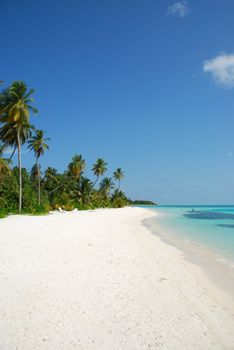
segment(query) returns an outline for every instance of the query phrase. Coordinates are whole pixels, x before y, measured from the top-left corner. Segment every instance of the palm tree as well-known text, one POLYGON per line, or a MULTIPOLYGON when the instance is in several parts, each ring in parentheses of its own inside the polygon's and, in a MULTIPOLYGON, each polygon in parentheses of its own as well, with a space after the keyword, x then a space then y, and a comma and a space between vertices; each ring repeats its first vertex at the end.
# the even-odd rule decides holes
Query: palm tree
POLYGON ((79 180, 81 175, 82 175, 85 169, 85 161, 82 157, 82 155, 78 154, 80 155, 76 155, 72 158, 72 162, 68 165, 68 170, 69 174, 75 178, 75 179, 79 180))
MULTIPOLYGON (((33 188, 35 184, 36 184, 38 180, 38 165, 36 164, 34 164, 31 169, 30 172, 30 178, 33 188)), ((40 166, 39 164, 39 168, 41 168, 40 166)))
POLYGON ((89 199, 90 199, 92 191, 99 179, 99 177, 104 175, 104 174, 107 170, 107 162, 105 162, 103 158, 98 158, 94 164, 93 165, 92 170, 93 172, 96 177, 96 179, 93 184, 91 190, 90 188, 89 199))
POLYGON ((54 196, 54 193, 59 189, 63 189, 61 188, 65 185, 64 176, 58 173, 58 172, 55 168, 49 167, 45 170, 44 180, 43 178, 43 184, 46 192, 47 190, 49 197, 51 201, 54 196))
POLYGON ((44 137, 45 133, 43 130, 37 130, 36 129, 35 134, 28 142, 28 148, 32 151, 34 152, 36 158, 36 162, 38 178, 38 203, 40 206, 41 200, 41 176, 39 162, 39 158, 44 155, 45 150, 47 150, 50 148, 49 147, 46 142, 50 140, 51 139, 47 138, 44 137))
POLYGON ((125 193, 124 193, 121 191, 117 189, 116 189, 112 195, 111 197, 112 205, 115 207, 121 207, 125 206, 128 202, 128 198, 126 197, 125 193))
POLYGON ((22 206, 22 170, 21 157, 22 135, 22 128, 30 128, 30 112, 36 113, 38 111, 30 104, 35 100, 30 96, 34 93, 33 89, 28 90, 27 85, 22 81, 14 81, 11 86, 2 92, 0 100, 0 120, 4 125, 9 124, 15 129, 17 142, 18 154, 19 180, 19 212, 21 212, 22 206))
POLYGON ((112 180, 112 178, 105 177, 101 182, 100 185, 100 191, 108 198, 110 195, 111 189, 115 188, 114 187, 114 184, 112 180))
POLYGON ((124 177, 124 173, 121 168, 117 168, 115 172, 113 174, 115 180, 118 181, 118 190, 120 190, 120 182, 124 177))
POLYGON ((96 179, 93 185, 94 188, 100 176, 103 176, 104 174, 107 170, 107 164, 104 160, 103 158, 98 158, 93 166, 92 170, 94 174, 96 177, 96 179))
POLYGON ((90 195, 91 190, 92 192, 93 184, 90 179, 89 179, 85 177, 81 177, 81 178, 78 185, 78 195, 82 203, 82 204, 86 204, 89 201, 90 195))
MULTIPOLYGON (((12 152, 8 162, 10 162, 15 153, 17 149, 17 130, 14 123, 5 123, 0 129, 0 138, 2 141, 4 145, 4 147, 8 147, 10 148, 12 152)), ((27 124, 23 124, 21 129, 20 132, 21 145, 25 144, 28 139, 32 136, 32 130, 34 130, 34 126, 27 124)))
POLYGON ((58 186, 56 185, 60 184, 60 176, 56 168, 49 167, 45 170, 44 181, 46 188, 46 190, 49 192, 54 189, 54 186, 58 186))

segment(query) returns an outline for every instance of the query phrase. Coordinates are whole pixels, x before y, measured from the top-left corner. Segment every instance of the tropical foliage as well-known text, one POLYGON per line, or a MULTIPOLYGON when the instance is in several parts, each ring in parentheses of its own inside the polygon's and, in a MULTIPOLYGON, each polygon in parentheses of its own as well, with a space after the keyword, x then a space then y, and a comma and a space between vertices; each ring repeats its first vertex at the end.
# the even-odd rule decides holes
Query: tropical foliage
POLYGON ((38 112, 33 105, 34 100, 31 96, 35 93, 33 89, 29 89, 25 83, 21 81, 15 81, 7 88, 0 92, 0 218, 8 213, 22 212, 33 213, 47 212, 51 209, 56 209, 61 208, 66 210, 98 208, 99 207, 121 207, 126 205, 129 201, 125 194, 120 189, 120 183, 124 176, 123 172, 120 167, 114 172, 113 177, 103 177, 107 172, 107 162, 102 158, 98 158, 91 168, 93 175, 91 180, 85 176, 86 166, 86 162, 81 154, 75 154, 64 172, 59 172, 55 168, 49 167, 42 172, 41 159, 45 152, 49 150, 49 139, 44 131, 36 129, 31 123, 30 116, 38 112), (22 167, 22 145, 27 145, 28 149, 33 152, 35 159, 35 163, 30 171, 22 167), (13 156, 17 151, 17 165, 12 163, 13 156), (118 183, 116 188, 114 179, 118 183), (5 155, 9 155, 8 159, 5 155))
POLYGON ((115 180, 118 181, 118 188, 120 191, 120 183, 123 178, 124 178, 124 174, 121 168, 117 168, 117 169, 114 173, 113 175, 115 180))
POLYGON ((14 146, 18 148, 18 158, 19 180, 19 212, 21 212, 22 206, 22 187, 21 152, 21 146, 25 140, 24 135, 29 133, 30 127, 30 112, 36 113, 38 111, 30 104, 35 100, 30 96, 34 93, 33 89, 28 90, 27 86, 24 82, 20 81, 14 81, 11 86, 3 91, 0 96, 0 120, 3 124, 3 129, 0 131, 4 133, 1 135, 4 145, 14 146))
POLYGON ((36 130, 34 135, 28 140, 28 147, 30 150, 34 152, 36 160, 36 177, 38 181, 38 203, 40 207, 41 201, 41 174, 39 162, 39 158, 44 155, 45 150, 46 150, 50 149, 46 142, 50 140, 49 138, 45 138, 44 136, 45 132, 41 130, 36 130))

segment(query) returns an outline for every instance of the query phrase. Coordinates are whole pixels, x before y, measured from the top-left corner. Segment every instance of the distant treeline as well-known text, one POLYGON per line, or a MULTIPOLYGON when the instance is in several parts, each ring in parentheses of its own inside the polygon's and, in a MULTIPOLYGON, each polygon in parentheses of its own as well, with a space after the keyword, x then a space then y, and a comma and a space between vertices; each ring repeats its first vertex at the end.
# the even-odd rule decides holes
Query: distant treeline
POLYGON ((158 205, 152 201, 146 200, 129 200, 130 204, 133 205, 158 205))

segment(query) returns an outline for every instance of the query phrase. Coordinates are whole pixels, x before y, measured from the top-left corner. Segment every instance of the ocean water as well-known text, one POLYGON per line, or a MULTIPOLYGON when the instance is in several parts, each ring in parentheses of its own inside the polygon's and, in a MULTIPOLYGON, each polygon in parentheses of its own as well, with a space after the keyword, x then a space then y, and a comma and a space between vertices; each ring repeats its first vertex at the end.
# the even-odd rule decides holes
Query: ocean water
POLYGON ((194 242, 207 248, 210 249, 219 256, 229 260, 233 263, 234 261, 234 206, 189 206, 151 206, 150 208, 161 214, 154 221, 160 226, 161 230, 164 230, 171 235, 194 242))

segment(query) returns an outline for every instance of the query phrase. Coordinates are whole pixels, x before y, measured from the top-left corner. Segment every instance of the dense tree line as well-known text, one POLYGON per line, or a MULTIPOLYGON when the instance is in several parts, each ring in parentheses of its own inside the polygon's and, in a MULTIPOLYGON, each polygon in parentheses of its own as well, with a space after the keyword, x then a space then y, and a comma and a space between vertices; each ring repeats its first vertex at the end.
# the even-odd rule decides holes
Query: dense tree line
POLYGON ((144 205, 148 206, 153 205, 158 205, 152 201, 148 200, 129 200, 129 204, 134 205, 144 205))
POLYGON ((124 174, 121 168, 117 168, 112 177, 106 177, 107 169, 107 164, 103 158, 97 159, 92 168, 94 179, 93 181, 85 176, 86 162, 80 154, 75 154, 64 173, 59 173, 55 168, 49 167, 43 172, 41 169, 41 158, 45 152, 49 150, 49 139, 44 131, 36 129, 31 123, 31 115, 35 114, 39 111, 33 106, 34 101, 33 97, 34 89, 29 89, 25 83, 21 81, 15 81, 11 85, 0 92, 0 213, 22 212, 37 213, 46 212, 51 209, 62 208, 66 210, 71 210, 75 208, 84 209, 103 207, 120 207, 124 206, 129 202, 126 196, 121 190, 121 184, 124 174), (22 167, 22 145, 26 145, 29 150, 33 152, 35 159, 35 164, 30 171, 22 167), (13 156, 17 151, 17 167, 12 162, 13 156), (8 158, 5 157, 6 151, 11 153, 8 158))

